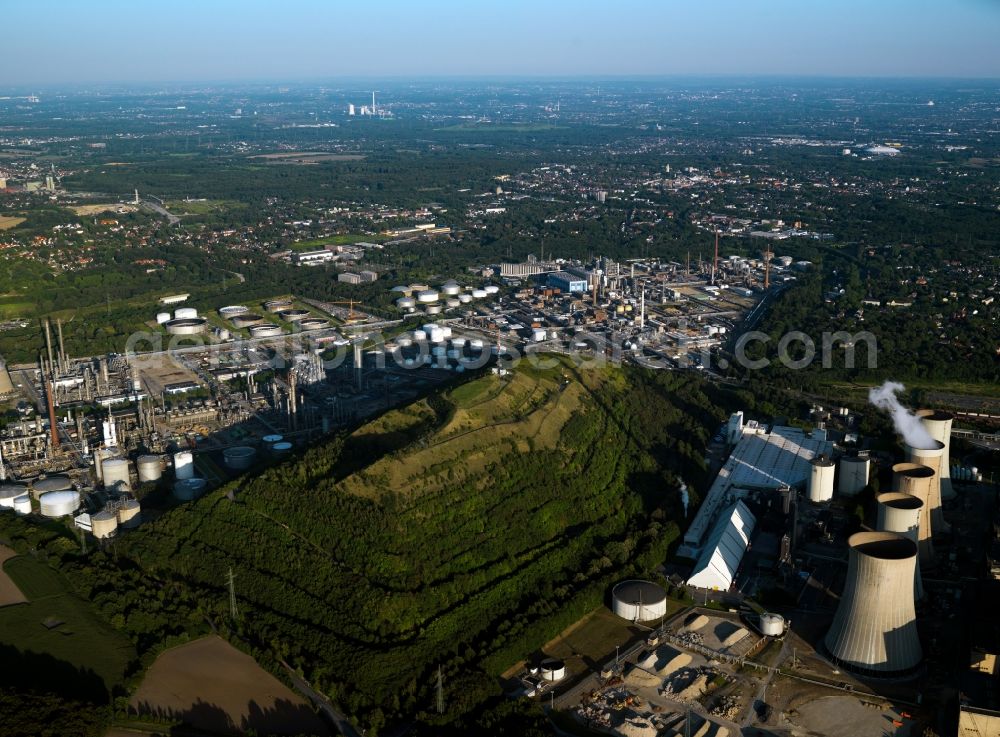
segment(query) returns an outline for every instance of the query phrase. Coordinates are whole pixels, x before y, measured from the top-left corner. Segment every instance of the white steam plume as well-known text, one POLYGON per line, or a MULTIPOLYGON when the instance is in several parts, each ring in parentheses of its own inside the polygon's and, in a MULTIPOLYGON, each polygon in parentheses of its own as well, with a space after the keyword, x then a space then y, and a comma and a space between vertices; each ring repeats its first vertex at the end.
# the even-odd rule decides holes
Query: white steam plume
POLYGON ((685 519, 688 513, 689 499, 688 490, 686 485, 682 482, 679 490, 681 498, 681 502, 683 506, 685 519))
POLYGON ((899 403, 896 394, 904 390, 904 385, 898 382, 886 381, 882 386, 870 389, 868 397, 871 404, 890 413, 896 430, 910 447, 922 449, 930 449, 935 447, 935 441, 925 428, 918 417, 899 403))

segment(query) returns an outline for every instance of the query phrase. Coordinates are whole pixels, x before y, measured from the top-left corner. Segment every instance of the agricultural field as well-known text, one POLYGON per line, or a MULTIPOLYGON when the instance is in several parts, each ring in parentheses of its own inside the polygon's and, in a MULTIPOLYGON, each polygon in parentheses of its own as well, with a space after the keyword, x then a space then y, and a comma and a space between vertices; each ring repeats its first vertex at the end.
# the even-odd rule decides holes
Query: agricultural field
POLYGON ((267 735, 329 735, 329 730, 309 705, 299 696, 258 665, 253 659, 217 636, 210 635, 166 651, 158 656, 130 700, 131 709, 142 715, 153 715, 178 721, 195 728, 222 734, 245 734, 249 729, 267 735))
POLYGON ((165 206, 168 211, 180 217, 195 215, 206 215, 243 207, 242 203, 232 200, 224 200, 177 199, 165 201, 165 206))
POLYGON ((0 230, 5 230, 13 228, 26 221, 26 217, 0 215, 0 230))
POLYGON ((105 700, 113 687, 121 683, 127 666, 136 653, 128 639, 96 616, 89 604, 70 592, 59 574, 41 562, 19 555, 4 563, 4 571, 27 598, 28 603, 0 608, 0 645, 16 649, 24 660, 23 667, 50 671, 53 682, 63 678, 78 680, 80 695, 98 699, 103 695, 105 700))

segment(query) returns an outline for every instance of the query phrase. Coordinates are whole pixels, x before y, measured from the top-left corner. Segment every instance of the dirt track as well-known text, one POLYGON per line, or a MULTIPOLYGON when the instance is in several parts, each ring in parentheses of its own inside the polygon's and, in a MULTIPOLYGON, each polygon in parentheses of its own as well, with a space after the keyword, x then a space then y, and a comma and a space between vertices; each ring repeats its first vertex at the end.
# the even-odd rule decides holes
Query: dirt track
POLYGON ((262 734, 300 734, 329 735, 330 731, 304 700, 263 669, 251 658, 217 636, 208 636, 162 653, 156 660, 130 702, 131 707, 141 712, 179 719, 192 726, 214 732, 240 734, 252 729, 262 734))
POLYGON ((27 602, 27 599, 13 581, 3 570, 3 566, 6 561, 16 556, 16 552, 4 546, 0 545, 0 607, 27 602))

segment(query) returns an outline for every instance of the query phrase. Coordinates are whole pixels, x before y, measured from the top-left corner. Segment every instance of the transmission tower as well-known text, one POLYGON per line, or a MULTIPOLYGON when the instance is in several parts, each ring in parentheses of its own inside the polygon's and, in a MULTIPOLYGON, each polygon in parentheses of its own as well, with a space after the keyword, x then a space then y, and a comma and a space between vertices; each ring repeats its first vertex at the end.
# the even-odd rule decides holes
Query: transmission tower
POLYGON ((235 622, 239 616, 235 593, 234 580, 234 575, 231 567, 230 566, 227 579, 229 591, 230 601, 231 617, 235 622))

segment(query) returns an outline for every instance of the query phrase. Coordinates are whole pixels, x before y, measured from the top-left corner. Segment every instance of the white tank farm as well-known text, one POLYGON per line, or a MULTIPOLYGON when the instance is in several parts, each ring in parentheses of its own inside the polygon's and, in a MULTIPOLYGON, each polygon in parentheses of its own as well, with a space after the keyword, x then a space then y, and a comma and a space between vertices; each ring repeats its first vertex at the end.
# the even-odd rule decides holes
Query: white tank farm
POLYGON ((99 539, 106 539, 111 537, 117 532, 118 522, 117 516, 113 513, 107 510, 103 510, 91 516, 92 534, 99 539))
POLYGON ((760 631, 764 636, 779 637, 783 635, 785 630, 785 620, 781 615, 774 613, 764 613, 760 615, 760 631))
POLYGON ((498 293, 500 288, 496 285, 486 285, 483 290, 489 295, 494 295, 498 293))
POLYGON ((437 291, 429 289, 425 289, 417 292, 417 301, 424 304, 436 302, 438 299, 439 295, 437 291))
POLYGON ((128 529, 136 527, 141 523, 141 508, 139 502, 134 499, 128 499, 118 508, 117 513, 118 522, 121 527, 128 529))
POLYGON ((77 491, 71 490, 62 490, 58 491, 52 491, 41 494, 40 499, 40 511, 43 516, 54 518, 65 516, 71 514, 79 508, 80 504, 80 497, 77 491))
POLYGON ((488 294, 485 289, 472 289, 471 296, 475 299, 481 299, 485 298, 488 294))
POLYGON ((102 465, 103 482, 106 489, 115 489, 123 491, 130 491, 131 487, 129 465, 127 459, 117 458, 105 460, 102 465))
POLYGON ((237 446, 223 450, 223 456, 225 465, 232 470, 246 470, 253 464, 256 454, 256 450, 249 446, 237 446))
POLYGON ((136 463, 137 467, 138 479, 140 483, 148 483, 158 481, 162 475, 162 458, 158 455, 143 455, 138 458, 136 463))
POLYGON ((23 515, 32 513, 32 507, 30 495, 24 494, 24 495, 13 498, 13 508, 15 513, 23 515))
POLYGON ((0 507, 13 508, 16 499, 28 493, 26 486, 15 484, 6 484, 0 485, 0 507))
POLYGON ((833 496, 836 465, 833 460, 824 455, 820 455, 810 460, 811 471, 808 489, 808 498, 810 502, 819 503, 830 501, 833 496))
POLYGON ((467 304, 473 301, 472 295, 467 293, 463 293, 458 295, 458 299, 461 304, 467 304))
POLYGON ((180 480, 189 479, 194 478, 194 467, 193 454, 189 451, 180 451, 174 454, 174 461, 175 477, 180 480))
POLYGON ((205 479, 193 477, 179 480, 175 483, 173 489, 174 495, 178 500, 185 501, 189 501, 199 497, 204 491, 207 485, 205 479))
POLYGON ((866 457, 845 456, 840 459, 840 477, 838 485, 838 495, 851 497, 855 496, 867 486, 870 472, 870 459, 866 457))
POLYGON ((539 675, 542 680, 549 682, 556 682, 562 680, 566 675, 566 668, 563 661, 555 658, 549 658, 542 661, 539 667, 539 675))
POLYGON ((448 296, 454 296, 460 294, 461 288, 457 283, 453 281, 449 281, 444 284, 441 289, 442 293, 448 296))
POLYGON ((629 621, 642 622, 658 619, 666 615, 666 593, 663 588, 652 582, 641 580, 628 580, 616 585, 612 592, 612 605, 614 614, 629 621))
POLYGON ((161 312, 156 314, 156 320, 159 325, 163 325, 168 322, 172 319, 170 312, 161 312))

